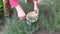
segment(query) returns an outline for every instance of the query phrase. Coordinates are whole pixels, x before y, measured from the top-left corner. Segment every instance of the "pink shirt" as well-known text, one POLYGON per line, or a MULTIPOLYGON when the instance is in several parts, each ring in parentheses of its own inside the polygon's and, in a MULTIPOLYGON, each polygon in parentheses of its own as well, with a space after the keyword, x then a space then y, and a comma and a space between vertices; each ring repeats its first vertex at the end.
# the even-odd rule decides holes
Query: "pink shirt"
POLYGON ((11 7, 17 7, 15 6, 19 5, 18 0, 9 0, 11 7))
MULTIPOLYGON (((18 17, 22 17, 24 14, 25 16, 25 14, 22 8, 19 4, 18 0, 9 0, 9 2, 11 6, 11 7, 15 7, 16 8, 18 13, 18 17)), ((37 3, 36 5, 37 1, 38 0, 33 0, 35 8, 34 10, 36 9, 37 3)))
MULTIPOLYGON (((19 5, 18 0, 9 0, 11 7, 17 7, 15 6, 19 5)), ((37 0, 32 0, 35 1, 39 1, 37 0)))

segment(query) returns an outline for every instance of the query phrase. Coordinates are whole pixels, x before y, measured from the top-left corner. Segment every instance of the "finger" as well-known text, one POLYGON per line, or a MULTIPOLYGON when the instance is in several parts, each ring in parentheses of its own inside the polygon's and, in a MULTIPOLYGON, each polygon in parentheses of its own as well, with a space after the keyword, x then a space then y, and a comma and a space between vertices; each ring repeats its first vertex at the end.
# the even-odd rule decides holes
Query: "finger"
POLYGON ((24 17, 20 17, 20 20, 25 20, 25 15, 24 17))
POLYGON ((36 14, 37 12, 38 14, 38 10, 34 10, 36 14))

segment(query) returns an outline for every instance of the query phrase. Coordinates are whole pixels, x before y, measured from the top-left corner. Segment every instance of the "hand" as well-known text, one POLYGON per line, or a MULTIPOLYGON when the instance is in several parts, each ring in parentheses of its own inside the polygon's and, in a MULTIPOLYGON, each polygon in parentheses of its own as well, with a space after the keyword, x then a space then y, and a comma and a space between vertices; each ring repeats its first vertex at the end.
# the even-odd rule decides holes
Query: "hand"
POLYGON ((34 6, 34 10, 38 15, 39 11, 39 10, 37 6, 34 6))
POLYGON ((20 5, 19 5, 15 7, 17 9, 17 13, 20 20, 25 20, 25 17, 26 15, 24 11, 20 5))
POLYGON ((26 15, 24 11, 20 12, 18 12, 18 16, 20 20, 25 20, 26 15))
POLYGON ((38 6, 37 7, 38 1, 33 1, 34 5, 34 10, 38 15, 39 11, 38 6))

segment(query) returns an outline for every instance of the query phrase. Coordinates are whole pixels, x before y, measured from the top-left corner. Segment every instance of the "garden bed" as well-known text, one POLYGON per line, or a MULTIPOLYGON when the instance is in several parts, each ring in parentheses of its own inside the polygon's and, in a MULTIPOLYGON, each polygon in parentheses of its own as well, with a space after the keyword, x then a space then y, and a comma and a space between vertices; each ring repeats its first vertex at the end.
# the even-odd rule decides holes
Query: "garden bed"
MULTIPOLYGON (((39 11, 41 11, 39 12, 39 19, 34 23, 31 26, 28 25, 23 21, 18 20, 17 13, 15 8, 13 8, 14 15, 13 13, 11 17, 7 16, 7 17, 5 17, 5 27, 4 27, 4 32, 5 34, 31 34, 34 33, 35 31, 38 31, 35 34, 40 34, 40 33, 43 34, 43 33, 48 33, 49 34, 49 33, 51 34, 52 31, 52 34, 54 33, 56 34, 55 32, 60 32, 60 8, 59 8, 60 5, 59 5, 60 3, 57 0, 55 1, 55 0, 49 1, 47 0, 46 2, 43 3, 43 4, 40 4, 38 5, 39 6, 39 11), (53 4, 50 3, 53 2, 53 4), (48 1, 48 2, 47 1, 48 1), (46 4, 45 4, 46 3, 46 4), (40 29, 39 28, 40 28, 40 29)), ((21 3, 22 8, 26 11, 26 14, 31 11, 33 11, 33 5, 30 6, 30 4, 27 3, 27 4, 21 3)), ((58 33, 59 34, 59 33, 58 33)))

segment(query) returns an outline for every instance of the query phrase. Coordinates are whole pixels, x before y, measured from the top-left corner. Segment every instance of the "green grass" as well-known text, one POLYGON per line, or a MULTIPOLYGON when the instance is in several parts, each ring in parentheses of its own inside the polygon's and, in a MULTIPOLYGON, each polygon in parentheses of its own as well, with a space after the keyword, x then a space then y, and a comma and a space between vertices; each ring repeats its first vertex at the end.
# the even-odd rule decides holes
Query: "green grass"
MULTIPOLYGON (((45 1, 46 2, 48 3, 46 4, 39 5, 39 11, 40 9, 39 16, 38 22, 37 20, 34 24, 33 22, 32 25, 28 25, 23 21, 19 21, 18 19, 16 10, 13 8, 14 14, 13 13, 12 18, 7 17, 9 18, 5 18, 6 21, 5 22, 4 33, 7 34, 31 34, 37 30, 39 28, 46 28, 49 32, 60 31, 60 0, 50 0, 52 1, 47 1, 49 2, 45 1), (53 4, 50 3, 53 2, 53 4)), ((33 5, 30 6, 30 4, 25 4, 21 3, 22 8, 26 11, 27 14, 28 12, 33 10, 33 5)))
POLYGON ((0 19, 2 17, 3 11, 3 4, 2 0, 0 0, 0 19))

